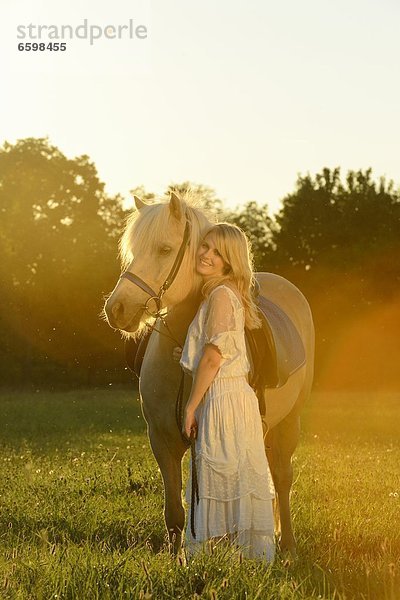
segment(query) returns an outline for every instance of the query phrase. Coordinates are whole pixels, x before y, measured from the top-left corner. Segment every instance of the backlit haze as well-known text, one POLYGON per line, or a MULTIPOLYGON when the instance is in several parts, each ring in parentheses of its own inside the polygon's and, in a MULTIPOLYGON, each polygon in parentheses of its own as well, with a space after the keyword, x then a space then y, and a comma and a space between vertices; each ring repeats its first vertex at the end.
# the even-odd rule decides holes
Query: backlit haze
POLYGON ((1 3, 1 54, 3 58, 0 141, 15 142, 17 138, 46 136, 69 157, 87 153, 95 163, 108 192, 127 196, 130 188, 143 184, 147 190, 162 193, 168 184, 188 180, 210 186, 230 207, 252 200, 268 204, 275 213, 283 196, 292 190, 298 173, 317 172, 324 166, 359 169, 371 166, 376 177, 383 175, 400 181, 400 118, 400 79, 398 75, 400 5, 393 0, 360 0, 331 2, 318 0, 275 2, 268 0, 237 1, 227 0, 192 2, 185 0, 143 2, 127 0, 70 2, 7 0, 1 3), (34 24, 79 26, 85 19, 100 26, 126 24, 131 18, 136 25, 144 24, 148 31, 147 39, 99 39, 91 45, 87 39, 67 39, 67 52, 18 52, 18 41, 41 41, 17 39, 17 26, 34 24))

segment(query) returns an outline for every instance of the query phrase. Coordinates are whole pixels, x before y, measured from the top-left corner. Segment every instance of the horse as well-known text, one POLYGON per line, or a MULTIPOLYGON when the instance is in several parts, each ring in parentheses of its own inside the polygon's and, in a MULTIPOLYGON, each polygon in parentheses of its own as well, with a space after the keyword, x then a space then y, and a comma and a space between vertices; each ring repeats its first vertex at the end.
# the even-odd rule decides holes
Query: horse
MULTIPOLYGON (((173 349, 178 345, 183 345, 188 327, 195 314, 201 299, 201 277, 195 273, 195 259, 200 240, 212 224, 201 208, 195 206, 190 200, 171 193, 169 199, 148 205, 135 196, 136 210, 129 216, 120 243, 121 260, 124 271, 105 304, 104 311, 109 325, 127 336, 138 336, 143 328, 159 316, 162 309, 167 315, 158 319, 149 339, 140 373, 139 390, 143 415, 147 424, 150 446, 161 471, 164 487, 164 515, 171 551, 175 554, 179 553, 185 521, 185 513, 182 502, 182 459, 187 449, 176 421, 176 401, 181 379, 181 368, 173 358, 173 349)), ((304 296, 292 283, 276 274, 257 272, 256 277, 260 287, 260 293, 280 307, 294 323, 304 345, 306 362, 281 387, 269 389, 266 397, 267 413, 263 421, 265 446, 276 492, 275 507, 275 527, 281 550, 296 556, 296 547, 290 509, 290 492, 293 480, 292 457, 299 440, 300 430, 300 411, 310 393, 313 377, 314 351, 314 329, 310 308, 304 296)), ((184 399, 187 400, 190 384, 186 381, 184 399)))

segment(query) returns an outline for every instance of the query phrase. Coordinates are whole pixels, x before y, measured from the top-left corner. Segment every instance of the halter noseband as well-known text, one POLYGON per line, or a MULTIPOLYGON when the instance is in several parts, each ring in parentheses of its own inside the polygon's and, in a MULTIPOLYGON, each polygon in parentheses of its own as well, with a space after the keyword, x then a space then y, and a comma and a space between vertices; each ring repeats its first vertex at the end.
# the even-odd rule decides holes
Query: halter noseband
POLYGON ((162 298, 164 294, 169 288, 175 279, 183 260, 184 254, 190 238, 190 224, 186 214, 186 221, 183 239, 172 267, 166 279, 160 288, 158 294, 143 280, 138 276, 133 273, 126 271, 121 274, 120 279, 125 278, 136 285, 146 293, 150 296, 145 303, 144 307, 146 312, 152 317, 156 318, 160 316, 160 312, 162 307, 162 298), (152 311, 149 306, 150 302, 154 301, 156 307, 156 311, 152 311))

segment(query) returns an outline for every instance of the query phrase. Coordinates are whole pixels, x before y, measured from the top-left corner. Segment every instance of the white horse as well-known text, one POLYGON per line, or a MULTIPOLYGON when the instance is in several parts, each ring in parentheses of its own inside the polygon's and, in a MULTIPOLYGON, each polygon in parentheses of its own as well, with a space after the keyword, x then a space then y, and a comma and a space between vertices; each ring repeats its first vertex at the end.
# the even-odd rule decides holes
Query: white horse
MULTIPOLYGON (((154 311, 158 301, 149 299, 162 288, 162 307, 167 309, 166 327, 160 319, 151 335, 142 366, 139 387, 144 417, 147 423, 150 443, 163 477, 165 497, 164 516, 173 552, 179 551, 185 520, 182 498, 182 459, 187 448, 183 441, 176 420, 176 401, 181 375, 180 365, 172 359, 173 349, 178 342, 183 345, 188 326, 193 318, 200 300, 201 279, 195 272, 195 255, 202 235, 211 225, 202 211, 172 193, 169 202, 147 205, 135 197, 136 209, 128 220, 120 246, 125 277, 120 278, 105 305, 105 311, 110 326, 135 336, 149 318, 148 310, 154 311), (168 280, 180 249, 183 257, 173 281, 163 285, 168 280), (181 244, 189 226, 190 234, 187 244, 181 244)), ((289 497, 292 484, 292 471, 291 458, 299 440, 300 426, 299 412, 310 392, 313 376, 314 350, 314 329, 309 305, 299 290, 286 279, 270 273, 257 273, 261 294, 279 306, 292 320, 303 342, 306 358, 305 364, 294 373, 282 387, 269 389, 266 396, 267 414, 264 422, 266 451, 276 491, 275 518, 277 531, 280 535, 280 548, 295 553, 295 540, 292 527, 289 497)), ((185 382, 186 399, 190 387, 190 381, 185 382)))

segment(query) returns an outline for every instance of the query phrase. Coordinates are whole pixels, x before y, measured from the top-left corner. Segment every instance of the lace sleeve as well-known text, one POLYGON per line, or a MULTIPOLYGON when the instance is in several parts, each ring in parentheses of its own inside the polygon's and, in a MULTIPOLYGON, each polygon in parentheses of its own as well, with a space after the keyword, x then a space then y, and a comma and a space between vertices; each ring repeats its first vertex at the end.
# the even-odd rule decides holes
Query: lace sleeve
POLYGON ((236 324, 235 311, 229 291, 226 288, 220 287, 214 290, 211 294, 208 301, 208 306, 205 319, 205 344, 211 344, 217 347, 223 359, 229 359, 236 355, 238 350, 232 332, 236 330, 236 324))

